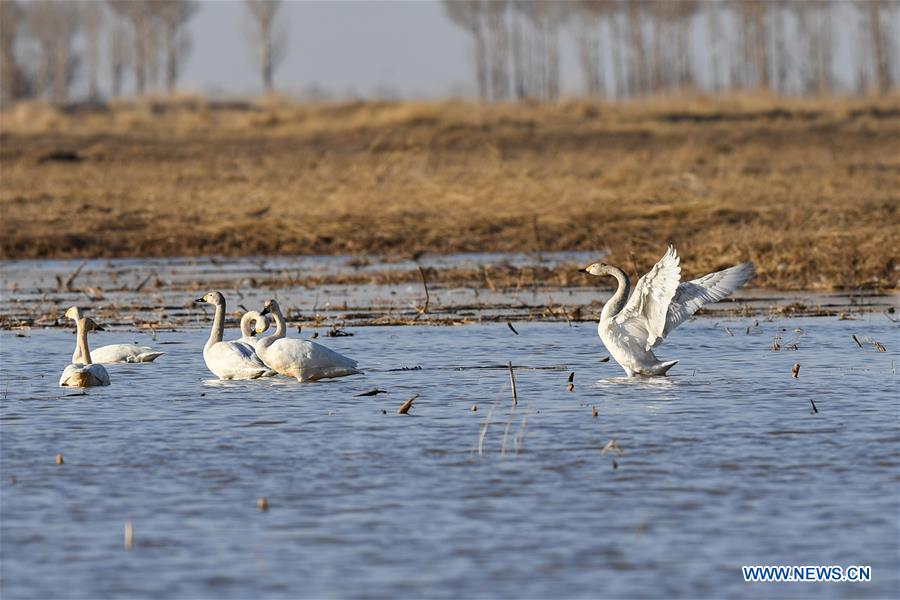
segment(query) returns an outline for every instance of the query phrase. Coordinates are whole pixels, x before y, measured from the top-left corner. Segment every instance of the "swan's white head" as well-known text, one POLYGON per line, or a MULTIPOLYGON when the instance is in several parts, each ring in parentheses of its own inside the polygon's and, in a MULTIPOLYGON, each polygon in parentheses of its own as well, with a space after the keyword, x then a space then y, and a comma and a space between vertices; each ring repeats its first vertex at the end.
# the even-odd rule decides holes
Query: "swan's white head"
POLYGON ((600 262, 594 263, 585 268, 579 270, 579 272, 584 272, 596 276, 602 276, 607 275, 610 273, 608 264, 600 262))
POLYGON ((199 303, 209 303, 217 306, 224 305, 225 301, 224 297, 222 293, 217 291, 213 291, 206 294, 201 298, 195 300, 194 302, 199 303))
POLYGON ((65 318, 77 320, 83 317, 83 314, 80 308, 76 306, 73 306, 66 310, 65 318))
POLYGON ((252 336, 261 334, 267 330, 269 326, 268 318, 256 311, 247 311, 242 317, 240 325, 243 336, 252 336), (253 330, 250 328, 250 324, 251 320, 254 324, 253 330))
POLYGON ((260 314, 264 316, 268 314, 280 314, 280 307, 275 299, 269 299, 264 302, 264 307, 260 314))
POLYGON ((264 315, 260 314, 255 322, 255 326, 254 330, 256 334, 261 334, 265 332, 269 327, 269 322, 268 318, 264 315))

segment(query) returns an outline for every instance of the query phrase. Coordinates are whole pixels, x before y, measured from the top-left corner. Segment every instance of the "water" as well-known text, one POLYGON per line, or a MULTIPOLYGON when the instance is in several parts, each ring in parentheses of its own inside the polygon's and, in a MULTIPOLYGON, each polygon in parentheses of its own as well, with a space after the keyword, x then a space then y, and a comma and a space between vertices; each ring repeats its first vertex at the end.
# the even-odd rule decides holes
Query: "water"
POLYGON ((516 323, 517 337, 503 323, 454 327, 368 327, 352 329, 356 336, 319 340, 361 361, 367 375, 313 384, 276 380, 224 383, 212 381, 199 353, 207 332, 197 329, 163 333, 153 342, 144 334, 122 332, 91 337, 95 344, 138 340, 169 352, 155 364, 110 366, 112 386, 78 395, 55 385, 73 350, 74 336, 66 330, 31 330, 26 337, 0 333, 2 480, 0 484, 0 574, 3 599, 24 598, 569 597, 897 597, 900 592, 900 442, 897 326, 881 314, 858 319, 806 318, 766 321, 701 318, 680 327, 658 354, 681 360, 667 380, 625 380, 617 364, 597 362, 605 353, 591 324, 516 323), (874 581, 864 584, 745 584, 739 567, 754 564, 872 565, 874 581), (506 363, 516 363, 519 405, 511 409, 508 373, 501 369, 457 369, 506 363), (797 351, 769 351, 774 335, 800 346, 797 351), (134 523, 135 547, 123 549, 124 522, 134 523), (395 415, 397 407, 412 394, 420 394, 408 416, 395 415), (354 396, 376 386, 390 393, 369 397, 354 396), (612 439, 625 454, 599 452, 612 439), (256 510, 258 496, 268 498, 269 512, 256 510), (882 342, 889 352, 875 352, 868 338, 882 342), (575 371, 574 392, 565 390, 569 371, 575 371), (790 377, 793 363, 802 363, 798 380, 790 377), (480 455, 478 438, 488 420, 480 455))

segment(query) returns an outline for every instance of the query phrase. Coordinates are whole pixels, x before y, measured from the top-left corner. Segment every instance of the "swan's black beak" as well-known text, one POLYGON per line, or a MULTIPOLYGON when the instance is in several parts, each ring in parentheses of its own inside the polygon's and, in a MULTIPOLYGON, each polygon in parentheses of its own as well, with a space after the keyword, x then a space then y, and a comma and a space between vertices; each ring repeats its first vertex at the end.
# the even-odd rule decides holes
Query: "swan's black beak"
POLYGON ((577 270, 579 271, 577 272, 588 273, 590 272, 587 269, 587 268, 582 268, 577 270))
POLYGON ((253 337, 257 335, 255 330, 251 330, 250 332, 250 336, 253 337))
POLYGON ((95 331, 106 331, 106 329, 100 325, 95 323, 94 328, 95 331))
POLYGON ((263 309, 260 313, 260 315, 266 315, 270 313, 270 310, 268 306, 267 306, 263 308, 263 309))
POLYGON ((205 299, 201 298, 193 300, 193 303, 205 303, 205 299))

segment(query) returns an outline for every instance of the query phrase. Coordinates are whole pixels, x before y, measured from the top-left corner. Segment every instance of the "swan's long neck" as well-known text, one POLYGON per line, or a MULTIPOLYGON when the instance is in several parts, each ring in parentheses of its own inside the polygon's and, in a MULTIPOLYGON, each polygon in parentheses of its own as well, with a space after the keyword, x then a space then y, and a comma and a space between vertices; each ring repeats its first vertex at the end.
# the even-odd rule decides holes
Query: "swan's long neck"
POLYGON ((622 269, 612 266, 608 266, 609 274, 616 278, 618 285, 617 290, 603 308, 601 314, 601 321, 607 321, 620 312, 624 307, 628 299, 631 285, 628 276, 622 269))
POLYGON ((242 337, 243 338, 251 337, 252 333, 252 329, 250 323, 253 322, 255 326, 255 317, 249 312, 244 314, 240 322, 240 329, 242 337))
POLYGON ((77 320, 77 342, 76 346, 77 350, 81 355, 81 362, 86 365, 92 364, 87 338, 87 329, 85 321, 82 319, 77 320))
POLYGON ((286 334, 286 327, 284 318, 279 307, 275 306, 269 311, 275 323, 275 331, 273 334, 260 338, 257 343, 258 351, 264 352, 275 342, 279 339, 284 338, 286 334))
POLYGON ((221 342, 223 338, 224 330, 224 322, 225 304, 216 304, 215 314, 210 336, 204 348, 206 350, 216 343, 221 342))
POLYGON ((272 311, 273 318, 275 322, 275 331, 272 337, 276 339, 284 338, 286 334, 286 325, 283 314, 281 312, 280 307, 272 311))

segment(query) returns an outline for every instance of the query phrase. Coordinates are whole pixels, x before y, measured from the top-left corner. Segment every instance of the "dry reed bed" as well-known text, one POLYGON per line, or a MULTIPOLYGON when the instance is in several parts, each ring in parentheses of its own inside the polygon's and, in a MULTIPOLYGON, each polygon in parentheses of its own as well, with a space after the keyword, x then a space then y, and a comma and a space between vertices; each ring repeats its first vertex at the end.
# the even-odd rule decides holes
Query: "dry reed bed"
MULTIPOLYGON (((210 103, 197 98, 59 110, 24 104, 0 113, 0 208, 0 254, 5 258, 37 257, 312 254, 415 254, 421 252, 590 250, 611 249, 610 260, 642 272, 656 261, 669 241, 679 246, 687 277, 750 259, 757 265, 756 286, 785 289, 896 288, 898 274, 900 171, 900 110, 897 99, 776 102, 767 98, 737 97, 723 100, 679 99, 617 105, 578 103, 481 107, 464 103, 358 103, 306 106, 272 98, 253 103, 210 103)), ((555 272, 534 272, 546 283, 566 285, 555 272)))

